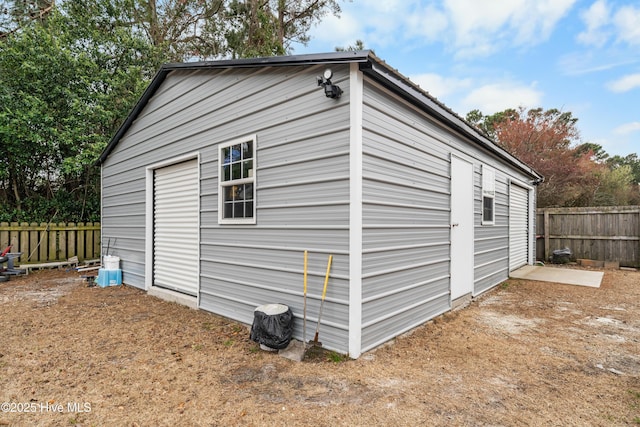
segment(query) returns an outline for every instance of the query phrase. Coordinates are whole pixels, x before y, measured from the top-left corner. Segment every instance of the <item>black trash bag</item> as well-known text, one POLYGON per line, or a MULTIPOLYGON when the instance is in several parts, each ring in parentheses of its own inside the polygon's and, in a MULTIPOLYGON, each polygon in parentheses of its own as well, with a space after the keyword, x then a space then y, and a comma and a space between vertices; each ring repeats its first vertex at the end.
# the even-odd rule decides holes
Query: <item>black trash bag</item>
POLYGON ((272 349, 283 349, 287 347, 291 340, 293 332, 293 314, 291 310, 288 306, 280 304, 268 304, 256 308, 254 312, 254 319, 250 334, 250 339, 256 342, 272 349))
POLYGON ((572 254, 571 250, 569 248, 565 247, 564 249, 558 249, 553 251, 553 253, 552 257, 553 263, 560 264, 565 264, 570 262, 570 257, 571 259, 572 254))

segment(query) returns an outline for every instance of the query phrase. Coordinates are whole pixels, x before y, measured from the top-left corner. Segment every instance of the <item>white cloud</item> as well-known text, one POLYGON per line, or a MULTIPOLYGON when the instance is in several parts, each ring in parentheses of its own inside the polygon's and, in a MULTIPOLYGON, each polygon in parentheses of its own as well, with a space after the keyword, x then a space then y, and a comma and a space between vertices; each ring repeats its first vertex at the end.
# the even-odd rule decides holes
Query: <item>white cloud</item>
POLYGON ((632 6, 626 6, 619 9, 615 14, 613 20, 618 34, 617 39, 620 41, 625 42, 631 45, 640 45, 640 8, 636 8, 632 6))
POLYGON ((361 20, 356 18, 348 12, 343 11, 339 18, 332 15, 324 17, 318 26, 311 31, 315 43, 323 44, 327 47, 322 50, 328 52, 333 51, 335 47, 346 47, 354 43, 358 38, 362 38, 363 30, 360 24, 361 20))
POLYGON ((568 12, 577 0, 493 0, 489 1, 463 0, 389 0, 364 2, 358 1, 343 4, 340 18, 327 16, 310 32, 315 44, 323 44, 331 47, 351 45, 358 39, 365 41, 365 46, 374 48, 395 45, 416 45, 432 43, 442 43, 459 58, 476 57, 486 57, 506 46, 534 45, 546 41, 560 21, 568 12))
MULTIPOLYGON (((424 22, 417 22, 415 9, 421 1, 417 0, 387 0, 383 2, 368 1, 364 4, 358 1, 341 4, 342 11, 340 17, 330 16, 324 17, 317 26, 310 31, 314 44, 324 44, 329 48, 324 51, 328 51, 335 47, 346 47, 353 44, 359 39, 363 41, 366 48, 382 47, 398 43, 398 41, 413 37, 417 34, 424 38, 424 33, 417 33, 415 28, 419 25, 424 25, 424 22)), ((442 27, 436 25, 432 31, 438 32, 442 27)), ((434 26, 434 21, 430 20, 429 25, 434 26)))
POLYGON ((624 124, 614 129, 614 133, 618 135, 626 135, 631 133, 638 132, 640 131, 640 122, 633 122, 625 124, 624 124))
POLYGON ((577 39, 580 42, 587 45, 592 45, 600 47, 606 42, 609 37, 608 33, 604 28, 610 23, 610 11, 608 6, 606 0, 598 0, 592 4, 589 8, 581 13, 580 16, 586 26, 586 30, 578 34, 577 39))
POLYGON ((467 112, 477 108, 485 114, 493 114, 509 108, 517 108, 521 106, 527 108, 534 108, 540 106, 543 94, 534 88, 535 85, 527 86, 515 83, 506 82, 500 83, 487 84, 471 91, 462 101, 463 107, 467 112))
POLYGON ((411 36, 418 37, 423 37, 430 42, 438 40, 448 33, 449 21, 448 17, 442 10, 431 4, 427 4, 423 9, 418 8, 411 13, 407 15, 407 31, 411 36))
POLYGON ((621 55, 617 53, 609 53, 592 50, 583 52, 575 52, 562 56, 558 61, 558 65, 563 72, 568 75, 579 75, 600 72, 614 69, 623 66, 637 63, 638 60, 627 55, 621 55))
POLYGON ((475 0, 445 0, 445 8, 455 34, 453 43, 456 48, 462 49, 458 56, 485 56, 499 49, 505 44, 524 45, 533 45, 547 40, 558 23, 569 11, 576 0, 494 0, 490 2, 479 2, 475 0))
POLYGON ((440 75, 432 73, 428 73, 410 76, 411 81, 417 84, 431 95, 441 100, 449 95, 465 90, 471 87, 473 83, 470 78, 461 79, 452 77, 444 77, 440 75))
POLYGON ((618 93, 626 92, 632 90, 636 88, 640 88, 640 73, 635 74, 631 74, 614 81, 612 81, 607 84, 607 88, 612 91, 618 93))
POLYGON ((586 45, 598 47, 602 47, 614 36, 617 42, 633 46, 640 45, 640 8, 629 5, 620 7, 614 12, 605 0, 598 0, 579 15, 587 28, 577 35, 577 41, 586 45))

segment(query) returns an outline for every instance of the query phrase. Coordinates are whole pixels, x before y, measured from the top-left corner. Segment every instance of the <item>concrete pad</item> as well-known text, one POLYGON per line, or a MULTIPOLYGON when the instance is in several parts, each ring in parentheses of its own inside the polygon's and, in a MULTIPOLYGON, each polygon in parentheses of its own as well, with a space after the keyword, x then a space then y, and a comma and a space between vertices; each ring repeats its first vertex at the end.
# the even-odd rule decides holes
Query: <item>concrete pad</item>
POLYGON ((510 277, 513 278, 566 284, 593 287, 599 288, 605 272, 586 271, 581 270, 550 267, 532 266, 528 265, 510 273, 510 277))
POLYGON ((305 354, 305 344, 299 341, 292 339, 287 347, 278 351, 279 356, 295 361, 301 362, 304 358, 305 354))

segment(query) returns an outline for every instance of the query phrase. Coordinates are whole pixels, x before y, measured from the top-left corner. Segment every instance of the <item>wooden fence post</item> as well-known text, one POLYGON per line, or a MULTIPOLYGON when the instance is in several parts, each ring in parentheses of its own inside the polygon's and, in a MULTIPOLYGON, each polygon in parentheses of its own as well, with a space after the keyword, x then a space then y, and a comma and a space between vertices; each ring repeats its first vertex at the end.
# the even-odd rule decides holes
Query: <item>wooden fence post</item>
POLYGON ((549 211, 546 209, 543 210, 544 220, 544 257, 543 259, 546 263, 550 258, 550 235, 549 222, 550 224, 549 217, 549 211))

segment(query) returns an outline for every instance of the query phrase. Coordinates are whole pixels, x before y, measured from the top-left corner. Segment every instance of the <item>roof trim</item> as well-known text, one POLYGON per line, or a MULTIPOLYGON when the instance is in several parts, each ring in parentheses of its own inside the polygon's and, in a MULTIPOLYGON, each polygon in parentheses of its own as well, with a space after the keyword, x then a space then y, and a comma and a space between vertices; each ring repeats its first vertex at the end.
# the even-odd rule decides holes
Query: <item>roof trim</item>
POLYGON ((166 63, 159 69, 146 89, 123 123, 107 145, 95 163, 99 165, 102 164, 137 117, 170 72, 177 70, 214 69, 229 68, 248 68, 264 66, 278 66, 309 65, 339 63, 368 62, 370 50, 359 51, 337 52, 322 54, 312 54, 239 59, 180 63, 166 63))
POLYGON ((398 72, 373 54, 370 54, 371 59, 366 66, 360 66, 362 72, 419 107, 426 110, 464 135, 475 141, 482 147, 534 178, 533 184, 537 185, 543 181, 543 176, 499 146, 487 136, 452 110, 398 72))
POLYGON ((427 111, 476 143, 480 146, 533 178, 535 184, 542 182, 543 176, 498 146, 489 138, 435 98, 388 65, 369 50, 354 51, 255 58, 165 64, 158 71, 128 116, 101 154, 96 163, 102 164, 138 116, 170 72, 180 70, 243 68, 328 64, 359 63, 362 72, 392 91, 422 109, 427 111))

